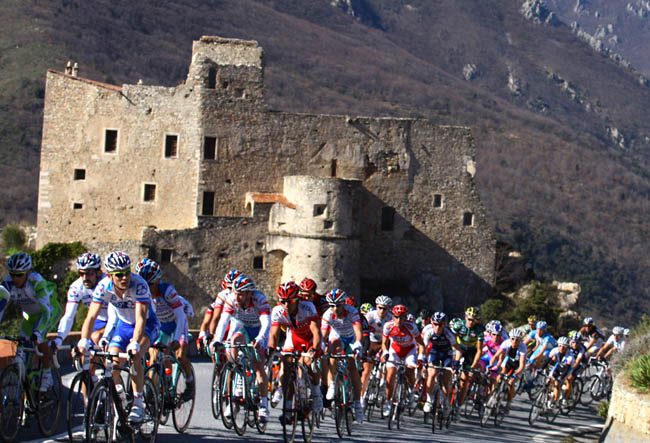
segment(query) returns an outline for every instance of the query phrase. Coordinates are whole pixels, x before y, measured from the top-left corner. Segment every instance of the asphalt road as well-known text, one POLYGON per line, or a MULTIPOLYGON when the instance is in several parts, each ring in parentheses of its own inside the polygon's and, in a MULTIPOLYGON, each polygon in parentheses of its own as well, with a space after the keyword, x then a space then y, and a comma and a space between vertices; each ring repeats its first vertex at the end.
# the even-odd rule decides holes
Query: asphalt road
MULTIPOLYGON (((333 420, 328 417, 314 433, 314 442, 394 442, 398 441, 421 442, 437 441, 442 442, 525 442, 560 441, 566 437, 572 437, 574 442, 592 442, 597 440, 604 423, 597 415, 595 407, 580 407, 567 417, 559 415, 553 424, 548 424, 541 416, 533 427, 527 421, 530 404, 526 397, 520 396, 515 399, 511 413, 497 429, 491 423, 482 429, 476 419, 462 419, 447 428, 432 435, 430 425, 423 425, 422 412, 418 411, 414 417, 406 417, 400 430, 389 431, 384 420, 377 419, 354 426, 352 436, 339 439, 336 433, 333 420)), ((181 438, 171 425, 171 417, 168 426, 160 426, 157 441, 163 443, 179 442, 179 437, 185 442, 226 441, 251 442, 264 441, 282 441, 282 429, 278 419, 280 413, 278 409, 271 409, 271 418, 265 434, 259 434, 256 429, 248 429, 245 437, 239 437, 231 430, 226 430, 221 423, 213 418, 210 403, 210 381, 212 368, 211 363, 204 361, 194 361, 198 381, 196 404, 189 429, 181 438)), ((34 421, 29 428, 21 429, 16 441, 44 442, 34 421)), ((45 441, 68 441, 63 418, 60 427, 61 433, 51 440, 45 441)), ((64 375, 64 384, 69 382, 73 374, 64 375)), ((297 437, 296 441, 303 439, 297 437)))

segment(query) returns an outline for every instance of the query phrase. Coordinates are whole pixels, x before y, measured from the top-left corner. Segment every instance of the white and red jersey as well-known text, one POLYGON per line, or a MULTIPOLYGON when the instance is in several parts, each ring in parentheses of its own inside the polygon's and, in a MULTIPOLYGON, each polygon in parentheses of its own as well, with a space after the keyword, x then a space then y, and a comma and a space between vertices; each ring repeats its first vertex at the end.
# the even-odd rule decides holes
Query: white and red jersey
POLYGON ((413 321, 405 321, 402 326, 398 328, 393 319, 390 321, 385 323, 383 330, 383 337, 388 337, 391 343, 390 345, 400 357, 413 349, 416 344, 416 337, 421 333, 413 321))
POLYGON ((247 306, 241 307, 237 304, 235 292, 230 292, 224 299, 223 310, 215 334, 215 340, 221 342, 232 317, 241 322, 246 329, 253 331, 258 331, 258 338, 268 337, 268 329, 270 329, 270 307, 266 297, 262 292, 255 290, 252 294, 249 302, 247 306))
POLYGON ((313 303, 302 300, 298 302, 298 309, 296 315, 292 318, 283 305, 276 305, 273 309, 271 315, 271 327, 278 326, 286 326, 286 330, 306 341, 311 341, 313 337, 310 327, 312 321, 318 322, 319 316, 313 303))
POLYGON ((383 328, 385 323, 392 320, 392 312, 387 312, 384 319, 380 317, 377 310, 370 310, 365 316, 368 322, 369 328, 369 337, 371 342, 377 342, 381 343, 383 332, 383 328))
POLYGON ((210 315, 212 315, 215 309, 223 309, 223 307, 226 296, 232 292, 230 289, 225 289, 221 291, 220 291, 212 302, 209 306, 206 312, 210 315))
POLYGON ((344 307, 344 312, 342 316, 337 316, 334 312, 335 308, 331 307, 323 314, 321 322, 321 330, 323 337, 327 337, 330 331, 336 332, 335 336, 337 336, 348 342, 356 340, 354 329, 354 325, 361 325, 360 315, 358 310, 354 307, 346 304, 344 307))

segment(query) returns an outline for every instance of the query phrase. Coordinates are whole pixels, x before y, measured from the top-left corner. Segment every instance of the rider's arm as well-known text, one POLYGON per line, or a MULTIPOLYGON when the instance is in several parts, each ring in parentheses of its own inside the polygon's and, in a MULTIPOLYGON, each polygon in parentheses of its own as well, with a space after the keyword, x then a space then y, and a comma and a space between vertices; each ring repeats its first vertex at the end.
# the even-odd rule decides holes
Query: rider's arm
POLYGON ((141 339, 144 334, 148 311, 149 307, 149 303, 140 302, 136 302, 135 307, 135 324, 132 341, 140 342, 141 339))
POLYGON ((230 321, 232 315, 228 312, 224 311, 220 317, 214 335, 214 341, 221 343, 223 339, 228 325, 230 321))
POLYGON ((4 286, 4 281, 0 286, 0 322, 2 318, 5 310, 9 302, 10 298, 10 293, 8 289, 4 286))
POLYGON ((66 303, 66 307, 65 312, 59 323, 57 333, 58 337, 63 341, 67 336, 70 333, 78 306, 78 302, 70 302, 70 301, 66 303))
POLYGON ((281 325, 273 323, 270 329, 270 336, 268 344, 269 349, 274 349, 277 345, 278 338, 279 336, 280 326, 281 325))
POLYGON ((218 327, 223 309, 222 305, 218 307, 214 307, 212 316, 209 325, 208 333, 215 334, 217 333, 215 332, 218 327))
POLYGON ((270 328, 270 315, 268 311, 260 314, 260 321, 261 325, 260 330, 255 340, 257 342, 265 342, 268 336, 270 328))
POLYGON ((355 341, 360 343, 362 338, 362 329, 360 321, 359 323, 357 323, 353 324, 353 328, 355 335, 355 341))
POLYGON ((500 364, 502 359, 506 352, 502 349, 498 349, 496 353, 492 356, 488 365, 490 367, 496 366, 495 365, 496 361, 500 364))
POLYGON ((183 342, 187 342, 187 337, 183 337, 185 322, 187 321, 187 317, 185 313, 182 303, 179 306, 173 309, 176 319, 176 326, 174 338, 174 341, 178 341, 181 342, 181 339, 184 338, 183 342))
POLYGON ((317 320, 311 320, 309 326, 313 336, 313 347, 315 350, 319 350, 321 345, 321 332, 319 327, 318 326, 317 320))
POLYGON ((477 351, 474 357, 474 360, 471 367, 476 368, 480 359, 482 355, 483 340, 480 337, 477 341, 476 348, 477 346, 477 351))

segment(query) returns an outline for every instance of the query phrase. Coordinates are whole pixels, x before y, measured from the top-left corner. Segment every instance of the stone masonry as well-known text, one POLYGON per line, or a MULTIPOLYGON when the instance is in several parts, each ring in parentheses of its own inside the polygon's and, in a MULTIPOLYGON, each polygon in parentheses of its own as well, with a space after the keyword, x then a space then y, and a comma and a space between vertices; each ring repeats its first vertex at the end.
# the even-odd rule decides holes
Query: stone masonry
POLYGON ((102 253, 121 247, 137 259, 148 255, 162 263, 166 280, 173 282, 182 294, 203 304, 217 292, 223 274, 234 267, 252 276, 264 292, 272 295, 281 281, 310 277, 317 281, 321 293, 338 286, 366 302, 385 292, 412 307, 436 306, 456 315, 470 303, 477 303, 490 293, 494 279, 495 241, 473 179, 475 170, 473 141, 468 127, 435 126, 427 120, 296 114, 268 110, 264 102, 263 49, 255 42, 204 36, 194 43, 188 76, 184 84, 171 88, 143 85, 108 85, 54 71, 47 72, 38 209, 38 243, 80 240, 92 250, 102 253))

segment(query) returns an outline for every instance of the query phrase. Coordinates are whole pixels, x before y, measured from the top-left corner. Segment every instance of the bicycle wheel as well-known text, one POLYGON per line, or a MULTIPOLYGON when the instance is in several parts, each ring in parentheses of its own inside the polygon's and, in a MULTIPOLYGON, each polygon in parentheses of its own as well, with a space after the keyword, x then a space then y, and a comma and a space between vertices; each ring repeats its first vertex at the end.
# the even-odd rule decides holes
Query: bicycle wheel
POLYGON ((495 426, 499 427, 503 421, 505 417, 505 411, 508 400, 508 385, 507 381, 502 381, 498 393, 494 419, 495 426))
POLYGON ((174 427, 178 433, 184 433, 190 422, 194 408, 196 389, 188 390, 187 379, 191 377, 195 382, 195 376, 193 367, 190 363, 190 373, 186 375, 184 369, 177 363, 175 363, 175 371, 173 383, 173 403, 172 418, 174 427))
POLYGON ((538 393, 544 389, 545 385, 545 379, 541 374, 536 374, 536 376, 531 380, 529 390, 529 397, 531 400, 537 397, 538 393))
POLYGON ((305 443, 310 443, 312 439, 315 425, 315 415, 312 410, 312 383, 305 370, 301 376, 304 389, 304 393, 300 396, 299 409, 302 416, 301 423, 303 439, 305 443))
MULTIPOLYGON (((115 416, 110 381, 103 379, 96 385, 95 385, 89 398, 86 415, 85 440, 87 443, 96 442, 112 442, 114 438, 114 426, 115 416)), ((130 434, 131 442, 133 436, 130 434)))
POLYGON ((339 438, 343 438, 343 423, 346 418, 346 400, 344 390, 344 382, 342 376, 337 374, 335 382, 335 392, 333 412, 334 415, 336 428, 339 438))
POLYGON ((598 375, 594 375, 590 377, 589 386, 589 393, 592 400, 597 401, 604 397, 604 391, 603 382, 602 378, 598 375))
POLYGON ((220 380, 221 366, 215 363, 213 367, 212 377, 211 382, 211 404, 213 417, 216 419, 219 419, 221 414, 220 405, 219 395, 220 391, 220 386, 219 382, 220 380))
POLYGON ((368 423, 371 421, 372 414, 375 407, 375 402, 377 398, 377 390, 379 383, 375 377, 371 376, 368 385, 364 394, 365 411, 368 423))
POLYGON ((91 375, 87 372, 79 372, 72 380, 68 394, 68 399, 66 411, 66 419, 68 434, 70 441, 74 441, 74 434, 79 431, 84 431, 84 420, 86 408, 86 398, 90 395, 92 382, 91 375))
POLYGON ((230 378, 230 407, 232 424, 237 434, 241 436, 245 434, 248 422, 248 411, 246 395, 247 389, 245 368, 236 365, 230 378))
POLYGON ((162 424, 165 424, 168 418, 169 413, 166 409, 165 400, 166 390, 166 386, 164 372, 162 366, 157 363, 145 369, 145 377, 151 380, 156 392, 160 415, 159 419, 162 424))
POLYGON ((415 386, 409 392, 407 403, 407 411, 409 416, 413 416, 416 412, 418 408, 418 404, 421 397, 425 378, 424 380, 421 376, 416 382, 415 386))
POLYGON ((404 388, 404 382, 399 376, 396 382, 395 389, 391 403, 390 413, 388 419, 388 429, 391 430, 394 426, 399 430, 400 411, 401 407, 400 402, 402 396, 402 392, 404 388))
POLYGON ((20 427, 20 423, 23 412, 24 405, 22 387, 18 365, 16 364, 11 364, 4 369, 0 375, 0 436, 3 441, 12 441, 16 436, 20 427))
POLYGON ((45 392, 39 393, 38 397, 37 418, 39 428, 43 436, 47 437, 53 435, 57 429, 64 401, 63 388, 59 371, 54 367, 50 368, 52 379, 52 386, 45 392))
POLYGON ((480 421, 481 427, 485 427, 489 421, 490 417, 492 417, 496 411, 498 396, 498 386, 488 397, 486 404, 484 413, 480 421))
POLYGON ((437 383, 436 383, 433 390, 432 397, 433 401, 431 411, 432 431, 435 435, 436 425, 436 419, 438 412, 439 403, 438 398, 439 397, 438 392, 440 388, 439 384, 437 383))
POLYGON ((542 411, 544 410, 546 402, 546 393, 547 392, 543 391, 538 394, 538 396, 532 403, 528 419, 529 424, 532 426, 539 416, 542 411))
POLYGON ((142 423, 138 426, 138 435, 144 440, 153 443, 156 439, 159 423, 160 412, 161 406, 158 405, 159 393, 156 387, 151 379, 145 378, 143 387, 144 407, 144 414, 142 423))
POLYGON ((297 427, 299 404, 299 395, 297 382, 294 374, 288 374, 287 381, 287 386, 282 389, 284 389, 284 393, 282 401, 282 415, 280 420, 282 425, 283 437, 285 443, 290 443, 294 441, 297 427))
POLYGON ((553 423, 560 411, 559 404, 558 406, 559 401, 552 401, 553 395, 553 391, 549 383, 549 387, 548 389, 546 399, 547 397, 547 404, 545 417, 548 423, 553 423))
POLYGON ((478 388, 479 388, 478 383, 472 383, 468 389, 467 394, 465 398, 465 402, 463 406, 463 416, 467 418, 471 418, 475 409, 478 409, 476 405, 478 404, 479 396, 478 388))
POLYGON ((233 425, 230 410, 230 383, 233 367, 232 363, 226 363, 220 373, 219 378, 219 389, 218 394, 219 410, 221 414, 222 422, 226 429, 231 429, 233 425))

